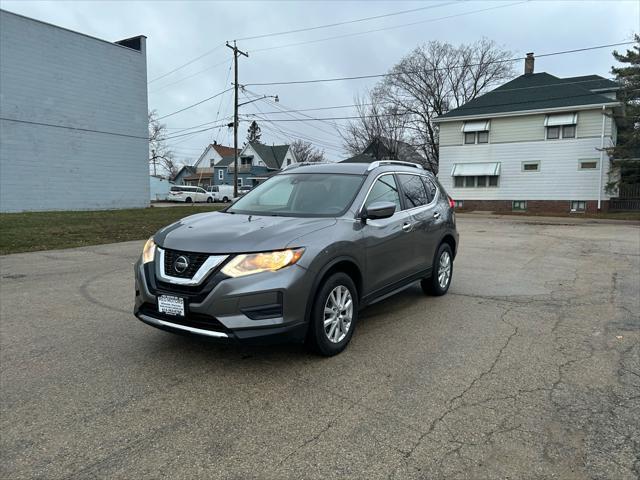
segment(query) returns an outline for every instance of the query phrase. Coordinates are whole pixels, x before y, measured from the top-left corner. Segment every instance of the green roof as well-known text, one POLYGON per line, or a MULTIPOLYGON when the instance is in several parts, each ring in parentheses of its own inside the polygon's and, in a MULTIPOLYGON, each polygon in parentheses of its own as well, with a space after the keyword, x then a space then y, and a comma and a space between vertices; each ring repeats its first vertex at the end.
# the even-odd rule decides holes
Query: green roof
POLYGON ((591 90, 614 90, 618 87, 616 83, 596 75, 580 77, 573 77, 562 79, 544 72, 542 73, 521 75, 513 80, 445 114, 439 116, 436 120, 470 116, 483 116, 492 114, 531 110, 539 110, 597 104, 608 104, 616 101, 591 90))
POLYGON ((271 146, 256 142, 250 142, 250 145, 265 163, 268 168, 277 169, 281 169, 285 157, 290 147, 289 145, 273 145, 271 146))
POLYGON ((233 163, 235 158, 234 156, 223 156, 222 159, 213 167, 226 167, 233 163))

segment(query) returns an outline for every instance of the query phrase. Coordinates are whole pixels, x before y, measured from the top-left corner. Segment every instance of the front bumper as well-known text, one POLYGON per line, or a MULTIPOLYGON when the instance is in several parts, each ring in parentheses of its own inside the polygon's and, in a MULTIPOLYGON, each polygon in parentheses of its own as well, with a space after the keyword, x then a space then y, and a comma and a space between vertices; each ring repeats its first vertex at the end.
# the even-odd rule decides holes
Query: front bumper
POLYGON ((143 265, 139 260, 135 267, 135 316, 143 322, 160 329, 186 335, 193 335, 218 341, 252 343, 299 342, 304 340, 307 328, 306 312, 312 281, 306 269, 297 265, 291 266, 275 272, 266 272, 232 279, 219 272, 222 264, 207 277, 199 287, 188 287, 166 283, 157 278, 153 262, 143 265), (157 308, 157 297, 164 294, 182 297, 185 303, 185 317, 171 316, 159 312, 157 308))

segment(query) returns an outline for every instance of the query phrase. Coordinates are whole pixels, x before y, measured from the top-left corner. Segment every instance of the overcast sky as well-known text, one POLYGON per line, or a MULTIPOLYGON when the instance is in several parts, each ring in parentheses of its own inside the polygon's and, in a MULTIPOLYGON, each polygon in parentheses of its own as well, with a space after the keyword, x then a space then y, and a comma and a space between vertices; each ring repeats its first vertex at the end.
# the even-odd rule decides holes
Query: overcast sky
MULTIPOLYGON (((230 67, 231 51, 222 44, 228 40, 346 21, 407 10, 423 8, 418 11, 345 25, 259 39, 238 41, 238 46, 249 53, 249 58, 240 57, 240 83, 283 81, 384 73, 417 45, 430 40, 440 40, 456 44, 473 42, 485 36, 519 56, 531 51, 538 54, 625 41, 640 29, 640 1, 508 1, 463 1, 437 0, 425 2, 378 1, 252 2, 87 1, 55 2, 1 0, 0 6, 5 9, 110 41, 141 35, 147 36, 148 79, 152 80, 199 56, 197 61, 149 84, 149 107, 163 116, 215 94, 231 86, 230 67), (341 36, 318 42, 259 51, 268 48, 341 36), (416 22, 420 23, 391 29, 387 27, 416 22), (343 36, 383 28, 388 30, 343 36), (499 6, 489 11, 475 11, 499 6)), ((313 84, 247 87, 257 94, 278 95, 285 109, 300 109, 353 104, 353 96, 373 86, 376 79, 313 84)), ((535 68, 561 77, 594 74, 608 76, 613 62, 609 49, 537 59, 535 68)), ((342 158, 340 137, 327 122, 278 122, 283 133, 270 124, 261 123, 264 143, 284 143, 285 137, 299 134, 321 141, 328 157, 334 160, 342 158)), ((212 121, 232 113, 232 91, 224 95, 164 120, 170 132, 212 121)), ((226 127, 170 140, 179 157, 197 157, 205 145, 214 140, 231 146, 231 132, 226 127)), ((242 113, 272 112, 275 108, 264 100, 240 108, 242 113)), ((353 115, 351 108, 306 113, 318 117, 353 115)), ((246 123, 241 127, 240 140, 245 140, 246 123)), ((291 118, 285 115, 265 114, 271 118, 291 118)))

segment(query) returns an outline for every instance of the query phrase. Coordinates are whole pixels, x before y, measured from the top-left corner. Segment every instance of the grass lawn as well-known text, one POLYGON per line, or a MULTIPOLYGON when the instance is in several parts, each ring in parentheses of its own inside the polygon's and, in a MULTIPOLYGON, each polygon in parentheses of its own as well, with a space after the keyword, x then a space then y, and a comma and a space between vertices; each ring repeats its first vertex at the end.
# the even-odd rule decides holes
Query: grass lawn
POLYGON ((148 238, 160 228, 177 220, 192 214, 222 209, 225 205, 174 207, 155 207, 139 209, 75 212, 37 212, 0 214, 0 255, 22 252, 68 248, 90 245, 111 243, 148 238))

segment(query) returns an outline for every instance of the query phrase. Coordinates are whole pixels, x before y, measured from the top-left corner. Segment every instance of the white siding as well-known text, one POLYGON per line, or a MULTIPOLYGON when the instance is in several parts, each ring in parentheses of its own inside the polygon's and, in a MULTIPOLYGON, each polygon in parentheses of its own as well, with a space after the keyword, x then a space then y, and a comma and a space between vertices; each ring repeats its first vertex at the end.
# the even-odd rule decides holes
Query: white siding
MULTIPOLYGON (((599 159, 600 138, 527 142, 440 147, 440 164, 438 178, 450 195, 457 200, 596 200, 598 196, 598 180, 599 170, 579 170, 579 159, 599 159), (454 163, 473 163, 475 162, 501 162, 501 172, 498 187, 476 188, 454 188, 451 174, 454 163), (523 161, 540 161, 540 172, 522 172, 523 161)), ((603 168, 603 186, 602 199, 609 199, 604 191, 609 167, 609 162, 606 156, 603 168)))
MULTIPOLYGON (((498 143, 540 141, 545 140, 544 114, 536 114, 491 118, 489 142, 494 144, 498 143)), ((580 111, 578 112, 577 129, 576 134, 578 138, 600 137, 602 129, 602 109, 580 111)), ((440 124, 440 146, 463 145, 462 120, 452 122, 445 122, 440 124)), ((605 121, 605 135, 610 136, 612 131, 612 120, 610 115, 610 109, 605 121)))
POLYGON ((141 52, 0 10, 0 154, 0 211, 127 208, 147 206, 150 198, 149 189, 146 77, 146 59, 143 39, 141 52))

